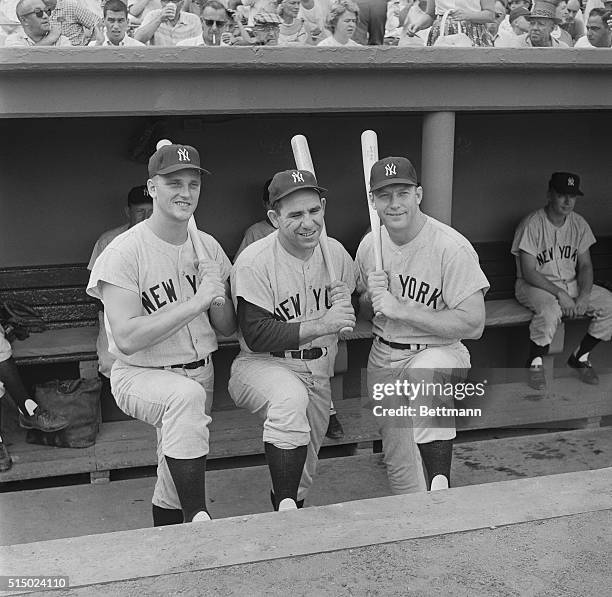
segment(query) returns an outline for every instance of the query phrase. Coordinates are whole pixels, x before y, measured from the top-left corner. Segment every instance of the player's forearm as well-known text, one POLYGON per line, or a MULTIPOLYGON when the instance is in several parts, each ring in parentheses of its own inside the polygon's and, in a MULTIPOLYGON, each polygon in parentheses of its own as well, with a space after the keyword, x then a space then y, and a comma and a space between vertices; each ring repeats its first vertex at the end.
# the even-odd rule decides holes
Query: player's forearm
POLYGON ((593 284, 593 270, 592 265, 584 265, 579 268, 577 279, 579 291, 579 296, 584 297, 588 297, 591 292, 593 284))
POLYGON ((320 337, 334 333, 324 322, 323 318, 310 321, 300 322, 299 337, 300 345, 306 344, 320 337))
POLYGON ((416 327, 426 333, 449 339, 475 339, 480 338, 484 329, 485 319, 484 301, 481 306, 470 311, 461 309, 449 309, 441 311, 434 311, 423 309, 413 305, 405 304, 400 305, 397 319, 416 327))
POLYGON ((131 355, 143 349, 159 343, 171 336, 196 317, 202 312, 195 300, 191 300, 171 306, 161 311, 148 315, 142 315, 119 321, 113 321, 113 317, 109 317, 114 340, 118 348, 123 354, 131 355))
POLYGON ((548 292, 557 298, 559 292, 563 290, 547 279, 544 275, 534 270, 523 270, 523 277, 526 282, 532 286, 536 287, 548 292))
POLYGON ((215 306, 214 300, 209 309, 209 317, 211 324, 215 330, 225 336, 229 336, 235 332, 237 328, 236 321, 236 315, 231 297, 226 294, 225 302, 223 306, 215 306))
POLYGON ((134 39, 143 43, 147 42, 152 38, 159 27, 162 21, 162 16, 160 15, 154 19, 150 22, 139 27, 138 27, 134 33, 134 39))

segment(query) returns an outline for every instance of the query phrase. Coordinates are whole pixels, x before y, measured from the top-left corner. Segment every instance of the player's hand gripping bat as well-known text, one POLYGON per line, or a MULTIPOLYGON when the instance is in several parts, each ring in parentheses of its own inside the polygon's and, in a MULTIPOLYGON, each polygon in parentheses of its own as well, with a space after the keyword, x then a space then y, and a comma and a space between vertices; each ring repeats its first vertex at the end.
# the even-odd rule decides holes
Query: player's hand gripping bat
MULTIPOLYGON (((291 140, 291 144, 297 169, 309 171, 316 176, 307 140, 304 135, 294 135, 291 140)), ((324 261, 331 280, 334 281, 338 280, 329 249, 329 243, 326 231, 325 224, 323 223, 319 241, 324 261)), ((340 332, 345 333, 352 331, 352 328, 342 328, 340 332)))

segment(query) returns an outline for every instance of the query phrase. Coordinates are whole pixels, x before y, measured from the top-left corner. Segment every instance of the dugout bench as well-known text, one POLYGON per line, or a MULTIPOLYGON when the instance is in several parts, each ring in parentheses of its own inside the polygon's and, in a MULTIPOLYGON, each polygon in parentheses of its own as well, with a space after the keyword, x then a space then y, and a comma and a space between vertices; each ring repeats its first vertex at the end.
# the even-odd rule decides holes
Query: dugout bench
MULTIPOLYGON (((96 344, 98 304, 84 292, 89 274, 84 264, 43 267, 9 268, 0 270, 0 300, 15 298, 35 306, 48 323, 49 329, 13 345, 16 362, 20 366, 69 362, 78 362, 81 377, 97 376, 96 344)), ((155 432, 150 426, 132 419, 120 421, 102 422, 96 445, 82 450, 25 444, 25 432, 19 430, 9 438, 14 465, 11 470, 0 474, 0 482, 88 473, 92 482, 108 481, 111 470, 156 465, 155 432)), ((491 386, 488 393, 488 406, 480 417, 457 418, 457 430, 462 431, 532 426, 579 419, 572 427, 597 427, 600 417, 612 415, 612 376, 603 372, 599 386, 587 386, 575 376, 564 377, 546 393, 535 393, 525 384, 524 377, 491 386)), ((513 299, 514 259, 510 254, 508 243, 494 242, 474 245, 492 287, 486 298, 486 330, 522 326, 527 346, 527 326, 532 314, 513 299)), ((211 426, 211 459, 262 454, 261 424, 257 418, 228 404, 218 406, 217 388, 226 392, 228 369, 216 370, 215 412, 211 426)), ((335 405, 345 430, 343 440, 324 440, 323 446, 347 444, 354 446, 368 446, 380 439, 376 422, 360 405, 360 398, 343 398, 343 375, 348 372, 348 343, 372 339, 371 323, 359 321, 354 331, 341 342, 332 385, 335 405)), ((612 236, 599 239, 592 252, 596 280, 612 281, 612 236)), ((553 357, 562 351, 565 328, 561 323, 545 364, 550 382, 553 357)), ((220 337, 217 356, 230 351, 230 359, 238 351, 236 337, 220 337)))

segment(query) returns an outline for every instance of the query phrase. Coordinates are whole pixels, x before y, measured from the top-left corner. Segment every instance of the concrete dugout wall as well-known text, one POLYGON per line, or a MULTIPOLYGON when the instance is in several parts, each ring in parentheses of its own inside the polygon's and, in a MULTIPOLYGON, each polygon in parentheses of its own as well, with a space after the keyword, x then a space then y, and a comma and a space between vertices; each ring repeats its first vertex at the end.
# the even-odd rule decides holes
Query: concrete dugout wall
MULTIPOLYGON (((216 236, 231 256, 235 252, 245 228, 263 216, 260 199, 263 182, 277 170, 293 167, 289 139, 298 132, 308 136, 320 183, 330 190, 327 216, 329 233, 342 241, 352 253, 369 221, 365 208, 359 136, 366 127, 378 131, 380 155, 408 155, 421 170, 421 113, 375 114, 371 113, 322 115, 253 115, 72 118, 0 120, 0 137, 11 142, 0 145, 0 237, 2 241, 0 267, 85 262, 99 233, 123 223, 123 209, 129 188, 146 180, 146 164, 130 156, 143 133, 155 122, 154 134, 195 145, 213 176, 205 180, 202 203, 195 214, 200 226, 216 236)), ((462 113, 456 119, 452 224, 473 241, 509 240, 521 216, 543 203, 550 171, 567 169, 581 174, 586 197, 576 208, 591 223, 596 235, 612 234, 612 209, 609 164, 612 157, 608 139, 612 138, 612 112, 578 112, 462 113)))

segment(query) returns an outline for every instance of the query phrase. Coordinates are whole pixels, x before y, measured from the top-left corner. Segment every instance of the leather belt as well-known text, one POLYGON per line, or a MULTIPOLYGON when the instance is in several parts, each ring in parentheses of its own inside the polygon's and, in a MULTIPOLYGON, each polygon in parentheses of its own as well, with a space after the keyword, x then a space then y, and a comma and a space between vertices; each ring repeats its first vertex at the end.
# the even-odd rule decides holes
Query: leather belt
POLYGON ((379 336, 376 336, 378 340, 382 343, 387 345, 395 349, 408 350, 412 350, 412 351, 424 349, 429 346, 426 344, 413 344, 401 343, 389 341, 379 336))
POLYGON ((194 369, 208 365, 210 361, 210 354, 208 356, 200 360, 184 364, 178 364, 169 366, 169 368, 180 368, 189 370, 194 369))
POLYGON ((288 358, 304 360, 314 360, 320 358, 328 353, 327 347, 317 347, 313 348, 294 351, 280 351, 270 352, 271 356, 282 358, 288 358))

